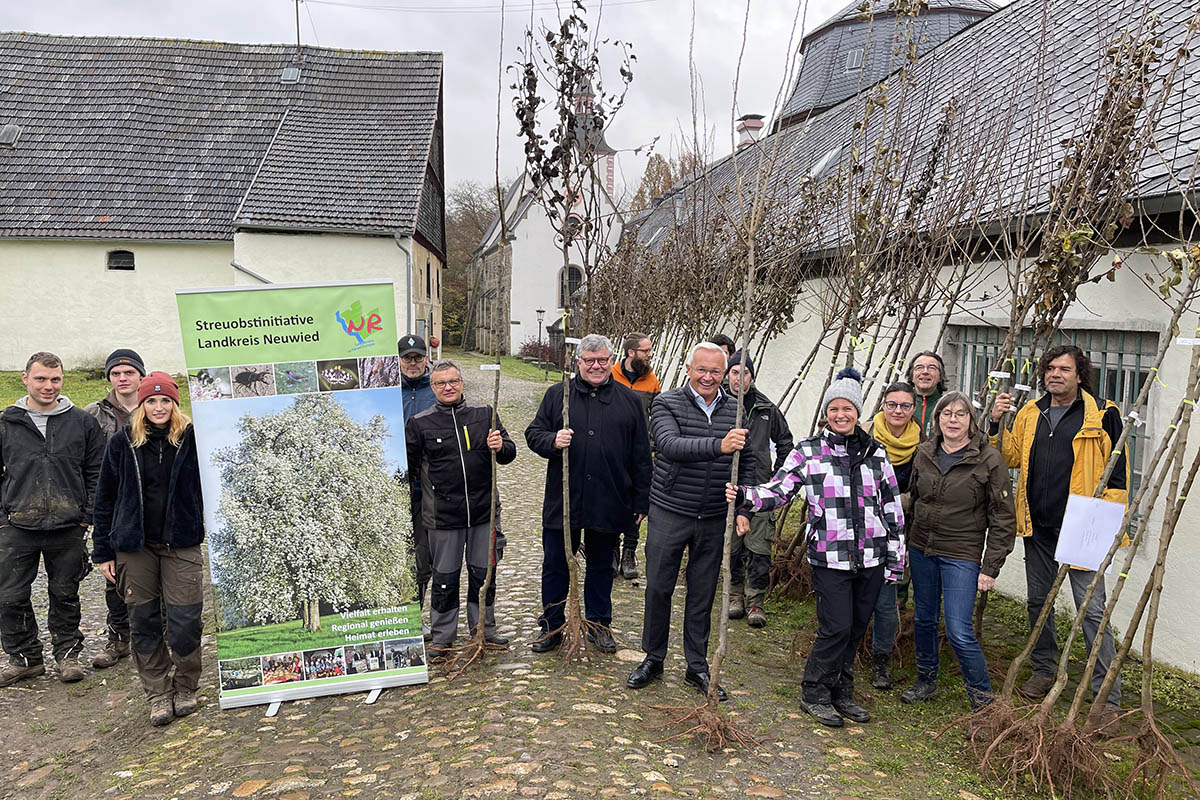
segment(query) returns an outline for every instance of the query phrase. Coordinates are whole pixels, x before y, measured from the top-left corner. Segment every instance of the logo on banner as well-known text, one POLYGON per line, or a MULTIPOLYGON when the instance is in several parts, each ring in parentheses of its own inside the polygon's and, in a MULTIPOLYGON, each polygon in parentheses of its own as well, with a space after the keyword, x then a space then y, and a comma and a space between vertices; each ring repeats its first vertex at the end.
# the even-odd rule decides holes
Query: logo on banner
POLYGON ((356 300, 349 308, 335 312, 335 317, 345 333, 356 341, 358 347, 374 344, 370 334, 382 330, 382 318, 377 307, 364 314, 361 302, 356 300))

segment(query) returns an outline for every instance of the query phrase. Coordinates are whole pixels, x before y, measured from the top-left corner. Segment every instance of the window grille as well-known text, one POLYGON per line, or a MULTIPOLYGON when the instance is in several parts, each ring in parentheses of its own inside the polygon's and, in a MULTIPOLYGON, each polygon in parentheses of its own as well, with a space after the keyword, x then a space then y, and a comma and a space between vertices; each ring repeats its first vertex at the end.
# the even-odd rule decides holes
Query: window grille
POLYGON ((116 250, 107 252, 106 265, 107 270, 126 271, 131 271, 135 269, 135 260, 134 255, 131 251, 123 250, 116 250))

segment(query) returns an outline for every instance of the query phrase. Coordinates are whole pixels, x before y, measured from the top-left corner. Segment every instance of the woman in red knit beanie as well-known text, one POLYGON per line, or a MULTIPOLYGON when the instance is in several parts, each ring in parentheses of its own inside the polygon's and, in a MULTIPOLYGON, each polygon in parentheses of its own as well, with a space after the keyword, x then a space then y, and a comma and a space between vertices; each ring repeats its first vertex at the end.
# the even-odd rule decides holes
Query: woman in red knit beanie
POLYGON ((95 500, 92 558, 106 578, 116 582, 130 612, 133 661, 150 704, 150 723, 159 727, 195 711, 201 666, 202 557, 200 545, 204 537, 202 500, 194 435, 190 420, 179 408, 179 388, 168 373, 152 372, 140 382, 137 406, 127 426, 113 436, 106 449, 95 500), (165 608, 165 636, 162 616, 165 608))

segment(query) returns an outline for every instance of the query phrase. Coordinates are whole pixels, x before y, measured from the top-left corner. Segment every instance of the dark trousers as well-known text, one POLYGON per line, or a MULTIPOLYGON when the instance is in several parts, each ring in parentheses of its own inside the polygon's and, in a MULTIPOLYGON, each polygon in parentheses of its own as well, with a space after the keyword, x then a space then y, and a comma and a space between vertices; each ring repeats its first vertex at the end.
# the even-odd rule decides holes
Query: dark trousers
MULTIPOLYGON (((582 535, 587 554, 583 598, 586 619, 608 626, 612 618, 611 594, 614 577, 612 562, 619 534, 588 529, 584 531, 576 530, 571 531, 573 553, 578 552, 582 535)), ((565 553, 563 530, 544 528, 542 535, 543 555, 541 579, 541 598, 543 610, 538 620, 544 634, 560 630, 565 624, 565 603, 569 588, 569 571, 565 553)))
POLYGON ((423 522, 419 508, 413 508, 412 516, 414 555, 418 593, 417 602, 424 608, 424 598, 432 576, 432 566, 430 554, 428 533, 423 522))
POLYGON ((105 601, 107 609, 106 630, 108 640, 114 642, 130 642, 130 621, 127 606, 117 585, 105 579, 105 601))
POLYGON ((899 617, 897 588, 896 584, 885 583, 881 587, 877 600, 873 617, 873 629, 872 652, 874 656, 890 656, 894 646, 899 627, 899 617))
MULTIPOLYGON (((1057 532, 1043 532, 1036 529, 1034 535, 1024 539, 1025 566, 1027 583, 1027 608, 1031 631, 1039 615, 1059 566, 1054 557, 1057 541, 1057 532)), ((1059 654, 1053 609, 1052 608, 1030 656, 1034 671, 1049 674, 1056 673, 1059 654)), ((1100 633, 1100 624, 1107 600, 1104 586, 1102 582, 1093 596, 1082 625, 1087 653, 1100 633)), ((1099 655, 1090 682, 1093 693, 1099 690, 1116 653, 1111 626, 1103 631, 1099 655)), ((1077 610, 1094 575, 1094 571, 1070 569, 1068 576, 1075 605, 1077 610)), ((1119 675, 1110 692, 1108 703, 1115 706, 1120 705, 1121 683, 1119 675)))
POLYGON ((731 545, 731 595, 744 595, 746 608, 761 607, 764 602, 769 580, 774 533, 774 515, 760 512, 750 519, 750 531, 744 536, 735 536, 731 545))
POLYGON ((688 668, 696 672, 708 672, 707 652, 713 601, 722 558, 725 521, 723 516, 701 519, 672 512, 653 504, 650 509, 646 541, 646 584, 642 646, 648 657, 659 662, 665 660, 670 630, 671 603, 684 552, 688 552, 683 628, 683 646, 688 668))
POLYGON ((917 672, 920 679, 936 682, 939 667, 940 645, 938 629, 939 613, 943 608, 947 637, 959 663, 971 706, 974 710, 993 701, 992 691, 985 656, 976 637, 973 619, 980 568, 978 562, 925 555, 920 549, 908 549, 915 605, 914 621, 917 672))
POLYGON ((813 585, 817 600, 818 634, 809 653, 802 679, 804 701, 811 704, 827 704, 841 699, 852 700, 854 685, 853 667, 857 649, 864 635, 884 580, 884 565, 852 571, 815 566, 811 569, 813 585))
POLYGON ((37 575, 39 559, 44 563, 47 575, 49 602, 48 623, 54 659, 77 658, 82 651, 84 638, 80 629, 81 611, 79 585, 87 570, 87 555, 84 544, 84 528, 76 526, 49 532, 30 531, 5 525, 0 530, 0 642, 11 663, 25 666, 43 663, 43 650, 31 600, 31 587, 37 575))
POLYGON ((149 698, 169 697, 177 690, 196 690, 202 672, 201 647, 203 594, 202 583, 203 559, 200 547, 169 548, 162 544, 148 543, 139 553, 118 552, 116 558, 118 586, 128 607, 131 626, 132 657, 143 688, 149 698), (162 615, 165 609, 165 626, 162 615))

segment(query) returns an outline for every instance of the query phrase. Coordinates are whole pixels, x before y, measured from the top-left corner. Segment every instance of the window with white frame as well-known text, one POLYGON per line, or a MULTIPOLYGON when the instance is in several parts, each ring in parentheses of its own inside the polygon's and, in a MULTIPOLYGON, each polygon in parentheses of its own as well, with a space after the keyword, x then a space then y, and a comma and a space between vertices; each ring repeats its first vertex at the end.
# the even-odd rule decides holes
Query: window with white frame
MULTIPOLYGON (((1089 384, 1098 398, 1116 403, 1124 416, 1129 411, 1147 381, 1151 380, 1151 369, 1158 346, 1158 336, 1154 332, 1074 329, 1057 331, 1052 345, 1073 344, 1081 348, 1093 363, 1089 384)), ((1008 330, 989 326, 952 326, 948 332, 945 358, 948 373, 948 384, 974 396, 987 381, 991 370, 997 369, 995 361, 1008 330)), ((1129 464, 1132 490, 1139 486, 1142 478, 1142 466, 1153 438, 1154 403, 1149 401, 1147 411, 1141 415, 1147 422, 1134 428, 1129 439, 1129 464)), ((1042 394, 1036 385, 1036 361, 1031 354, 1031 330, 1024 330, 1011 362, 1000 368, 1013 373, 1012 382, 1031 386, 1030 400, 1042 394)))
POLYGON ((863 48, 855 48, 848 51, 845 63, 845 72, 851 72, 861 70, 863 60, 864 52, 863 48))

